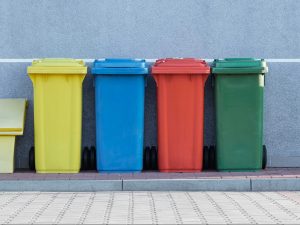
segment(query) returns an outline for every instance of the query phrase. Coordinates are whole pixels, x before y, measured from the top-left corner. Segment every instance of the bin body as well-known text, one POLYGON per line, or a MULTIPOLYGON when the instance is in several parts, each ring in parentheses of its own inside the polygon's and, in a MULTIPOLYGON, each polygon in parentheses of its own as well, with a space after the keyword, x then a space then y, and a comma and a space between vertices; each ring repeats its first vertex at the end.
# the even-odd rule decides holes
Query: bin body
POLYGON ((126 59, 107 59, 103 60, 95 60, 92 72, 95 76, 96 139, 96 148, 97 170, 100 172, 140 172, 143 167, 143 149, 144 127, 144 105, 145 83, 145 76, 149 73, 144 60, 126 59))
POLYGON ((152 73, 156 81, 157 87, 157 101, 158 123, 158 167, 160 172, 188 172, 201 171, 203 162, 203 133, 204 111, 204 89, 205 83, 210 72, 210 69, 204 61, 196 59, 161 59, 156 62, 152 68, 152 73))
POLYGON ((23 135, 24 130, 26 110, 27 100, 25 99, 0 99, 0 173, 14 173, 14 158, 15 142, 16 136, 23 135))
POLYGON ((15 136, 1 135, 0 138, 0 173, 13 173, 14 171, 14 159, 15 141, 15 136))
POLYGON ((265 62, 257 59, 236 59, 230 59, 218 60, 214 62, 213 72, 215 75, 215 96, 216 118, 216 135, 217 169, 225 171, 248 170, 258 170, 262 168, 263 134, 263 103, 264 81, 264 75, 267 71, 265 62))
POLYGON ((34 126, 35 148, 35 162, 36 172, 41 173, 75 173, 79 172, 81 164, 81 137, 82 115, 82 83, 86 74, 87 70, 82 61, 67 59, 46 59, 35 61, 32 66, 28 68, 28 72, 33 83, 34 91, 34 126))

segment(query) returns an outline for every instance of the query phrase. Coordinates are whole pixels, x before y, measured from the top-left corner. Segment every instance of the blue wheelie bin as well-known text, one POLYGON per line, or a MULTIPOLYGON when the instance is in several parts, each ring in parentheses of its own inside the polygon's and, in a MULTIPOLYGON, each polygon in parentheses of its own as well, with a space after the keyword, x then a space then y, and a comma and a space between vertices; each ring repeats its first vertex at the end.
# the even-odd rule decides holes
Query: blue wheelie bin
POLYGON ((146 78, 148 71, 145 60, 131 59, 106 59, 102 60, 95 60, 93 64, 92 70, 95 80, 96 135, 96 152, 97 170, 100 172, 140 172, 143 168, 143 147, 144 125, 144 101, 146 78))

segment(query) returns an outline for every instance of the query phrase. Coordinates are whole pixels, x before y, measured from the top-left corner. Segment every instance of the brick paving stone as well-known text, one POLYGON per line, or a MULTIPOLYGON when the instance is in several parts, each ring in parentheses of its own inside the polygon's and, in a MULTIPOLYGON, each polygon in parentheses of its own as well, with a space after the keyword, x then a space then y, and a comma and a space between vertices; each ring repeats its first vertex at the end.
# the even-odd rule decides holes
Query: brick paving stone
POLYGON ((277 175, 272 175, 269 177, 274 178, 284 178, 283 175, 279 174, 275 174, 277 175))
POLYGON ((194 173, 195 178, 199 178, 204 179, 208 178, 209 179, 221 179, 222 173, 216 172, 205 172, 201 173, 194 173))
POLYGON ((127 176, 122 176, 123 179, 127 179, 125 178, 130 179, 157 179, 159 177, 159 173, 157 172, 142 172, 140 173, 134 173, 130 175, 132 176, 125 177, 127 176))
MULTIPOLYGON (((135 179, 132 177, 136 176, 139 176, 143 174, 137 173, 129 173, 125 172, 127 173, 120 173, 119 175, 121 180, 122 179, 135 179)), ((111 174, 108 174, 108 176, 111 176, 111 174)))
MULTIPOLYGON (((29 178, 32 180, 54 180, 59 179, 59 174, 34 174, 29 178)), ((21 175, 19 179, 19 180, 23 180, 21 175)), ((65 177, 64 179, 66 179, 65 177)))
POLYGON ((225 179, 247 179, 247 177, 245 176, 223 176, 220 178, 225 179))
MULTIPOLYGON (((282 178, 297 178, 299 176, 295 174, 282 174, 281 176, 282 176, 282 178)), ((299 175, 300 176, 300 175, 299 175)))
POLYGON ((91 180, 95 179, 96 175, 95 173, 80 173, 76 174, 70 174, 68 177, 69 180, 91 180))
POLYGON ((222 177, 218 176, 207 176, 203 177, 197 177, 197 179, 222 179, 222 177))
MULTIPOLYGON (((14 174, 1 174, 0 176, 0 180, 16 180, 18 179, 14 176, 12 175, 14 174)), ((24 178, 27 179, 28 179, 28 177, 24 178)))
MULTIPOLYGON (((106 180, 109 175, 106 173, 100 173, 96 172, 95 175, 94 179, 97 180, 106 180)), ((118 174, 113 175, 119 177, 121 176, 118 174)))

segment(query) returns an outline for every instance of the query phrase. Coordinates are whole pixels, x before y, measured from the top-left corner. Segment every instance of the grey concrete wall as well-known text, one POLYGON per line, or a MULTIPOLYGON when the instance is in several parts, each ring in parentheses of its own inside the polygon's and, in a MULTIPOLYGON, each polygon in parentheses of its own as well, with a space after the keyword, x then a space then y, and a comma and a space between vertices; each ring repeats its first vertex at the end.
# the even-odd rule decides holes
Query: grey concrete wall
MULTIPOLYGON (((300 58, 300 0, 274 0, 270 1, 254 0, 250 1, 230 0, 150 0, 82 0, 2 0, 0 6, 0 58, 33 58, 56 57, 92 58, 115 57, 154 58, 169 57, 192 57, 211 58, 234 57, 284 58, 300 58)), ((300 106, 300 63, 269 63, 270 71, 266 79, 265 114, 265 139, 269 152, 269 166, 300 166, 300 106)), ((32 85, 26 74, 27 63, 0 63, 0 97, 27 97, 30 101, 27 114, 25 135, 17 139, 16 152, 16 167, 27 168, 27 153, 33 142, 33 116, 32 85)), ((84 82, 83 145, 94 145, 95 140, 94 107, 94 92, 92 84, 92 78, 89 74, 84 82)), ((156 145, 156 91, 154 82, 150 79, 146 90, 145 145, 156 145)), ((206 87, 205 114, 205 144, 214 143, 214 129, 212 91, 209 80, 206 87)))

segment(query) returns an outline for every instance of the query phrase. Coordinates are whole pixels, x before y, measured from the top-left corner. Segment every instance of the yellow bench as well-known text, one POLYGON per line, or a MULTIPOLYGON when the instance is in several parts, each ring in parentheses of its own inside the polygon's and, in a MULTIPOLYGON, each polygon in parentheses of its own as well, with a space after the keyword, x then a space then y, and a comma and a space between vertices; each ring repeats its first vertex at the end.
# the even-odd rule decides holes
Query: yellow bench
POLYGON ((27 99, 0 99, 0 173, 13 173, 14 169, 14 156, 15 140, 15 136, 19 135, 23 135, 25 119, 25 111, 27 103, 27 99))

